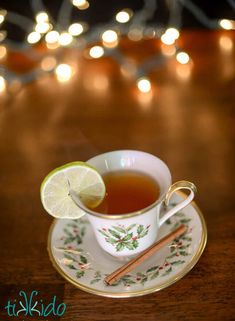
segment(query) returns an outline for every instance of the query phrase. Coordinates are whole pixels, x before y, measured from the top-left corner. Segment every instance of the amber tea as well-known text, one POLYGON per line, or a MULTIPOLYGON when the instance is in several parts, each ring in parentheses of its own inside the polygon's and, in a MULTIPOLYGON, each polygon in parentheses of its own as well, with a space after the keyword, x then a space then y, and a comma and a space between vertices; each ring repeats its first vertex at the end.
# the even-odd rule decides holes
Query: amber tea
POLYGON ((160 189, 158 184, 155 179, 150 176, 138 171, 126 170, 118 170, 120 171, 109 172, 103 175, 103 179, 106 186, 106 195, 104 199, 101 204, 97 207, 95 209, 96 212, 109 214, 124 214, 129 213, 140 210, 147 207, 153 203, 159 198, 160 194, 160 189))

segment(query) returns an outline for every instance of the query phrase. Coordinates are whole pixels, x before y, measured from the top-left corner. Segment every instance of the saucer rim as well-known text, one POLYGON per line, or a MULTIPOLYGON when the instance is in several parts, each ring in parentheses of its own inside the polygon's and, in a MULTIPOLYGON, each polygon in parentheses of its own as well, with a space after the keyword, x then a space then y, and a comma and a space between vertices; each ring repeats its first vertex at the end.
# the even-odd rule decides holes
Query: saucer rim
MULTIPOLYGON (((185 267, 175 275, 168 280, 162 283, 150 288, 136 291, 111 293, 107 291, 98 290, 87 286, 73 280, 70 276, 65 273, 56 261, 52 252, 51 244, 52 238, 52 233, 56 224, 61 219, 54 219, 49 229, 47 244, 47 249, 49 256, 50 261, 57 272, 65 279, 76 287, 86 292, 97 295, 105 297, 116 298, 125 298, 136 297, 145 295, 159 291, 173 284, 182 278, 188 273, 189 273, 196 264, 200 258, 206 246, 207 242, 207 228, 204 216, 198 205, 193 201, 188 205, 193 207, 196 211, 200 219, 202 227, 202 234, 200 244, 197 250, 191 259, 185 267)), ((176 193, 182 196, 186 196, 186 194, 182 192, 177 191, 176 193)))

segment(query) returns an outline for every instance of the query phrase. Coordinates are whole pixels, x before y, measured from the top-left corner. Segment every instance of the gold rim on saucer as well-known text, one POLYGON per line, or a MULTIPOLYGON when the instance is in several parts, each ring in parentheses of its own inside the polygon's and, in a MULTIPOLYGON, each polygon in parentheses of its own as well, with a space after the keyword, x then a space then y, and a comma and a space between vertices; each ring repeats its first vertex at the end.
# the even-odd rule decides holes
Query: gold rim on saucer
MULTIPOLYGON (((52 234, 54 227, 58 220, 56 218, 52 223, 49 230, 47 246, 48 251, 50 260, 51 260, 52 264, 59 274, 69 282, 78 288, 87 292, 90 293, 102 296, 116 298, 120 298, 135 297, 144 295, 159 291, 167 287, 176 282, 184 276, 195 266, 202 254, 205 248, 207 241, 207 229, 204 217, 200 209, 195 202, 191 202, 190 204, 196 211, 200 219, 202 227, 201 236, 201 240, 197 250, 191 259, 185 267, 178 273, 170 278, 166 281, 162 283, 150 288, 137 291, 119 292, 114 293, 107 291, 103 291, 92 288, 75 281, 61 269, 53 256, 51 246, 52 234)), ((181 192, 177 192, 177 194, 183 195, 185 194, 181 192)))

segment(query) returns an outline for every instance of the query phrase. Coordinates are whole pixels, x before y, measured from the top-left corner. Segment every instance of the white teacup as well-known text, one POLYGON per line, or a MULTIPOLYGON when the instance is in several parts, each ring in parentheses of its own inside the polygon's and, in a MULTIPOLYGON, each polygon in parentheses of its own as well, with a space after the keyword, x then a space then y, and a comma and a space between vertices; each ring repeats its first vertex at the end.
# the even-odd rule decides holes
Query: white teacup
POLYGON ((128 257, 138 254, 154 243, 157 237, 159 228, 163 225, 163 223, 177 212, 189 204, 193 200, 196 189, 195 184, 185 181, 180 181, 172 185, 171 176, 169 169, 163 161, 152 155, 141 151, 127 150, 121 150, 102 154, 88 160, 87 163, 96 168, 101 175, 112 171, 129 170, 140 171, 149 175, 155 179, 160 187, 160 197, 151 205, 139 211, 123 214, 104 214, 98 213, 89 209, 86 209, 87 216, 93 228, 97 240, 102 249, 113 256, 121 258, 128 257), (160 218, 159 216, 162 205, 167 205, 172 194, 178 189, 186 189, 190 190, 189 196, 179 204, 169 210, 160 218))

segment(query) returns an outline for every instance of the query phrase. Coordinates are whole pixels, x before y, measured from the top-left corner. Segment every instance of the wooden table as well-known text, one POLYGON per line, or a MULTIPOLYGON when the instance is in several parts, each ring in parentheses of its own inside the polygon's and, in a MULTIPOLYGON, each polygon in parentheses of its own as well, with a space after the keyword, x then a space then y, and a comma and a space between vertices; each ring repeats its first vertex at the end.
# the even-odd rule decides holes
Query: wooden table
MULTIPOLYGON (((78 71, 68 83, 60 83, 52 76, 46 76, 21 89, 11 88, 11 95, 0 94, 0 181, 1 231, 0 263, 1 303, 5 306, 9 298, 16 298, 20 290, 30 291, 34 289, 39 290, 42 298, 55 296, 67 304, 67 312, 60 320, 73 321, 106 321, 135 320, 139 321, 200 320, 231 320, 235 318, 234 263, 234 177, 235 154, 234 150, 235 54, 235 34, 228 32, 197 31, 183 33, 181 45, 190 55, 193 62, 185 67, 172 60, 150 74, 153 85, 152 95, 141 95, 135 88, 135 84, 126 73, 121 74, 119 66, 109 58, 87 61, 83 58, 70 57, 78 71), (52 219, 42 208, 39 196, 40 183, 46 174, 55 167, 74 160, 85 160, 99 153, 118 149, 134 149, 146 151, 162 158, 172 170, 173 180, 186 179, 193 181, 199 187, 196 201, 203 211, 208 226, 208 244, 200 260, 191 272, 178 282, 159 292, 142 297, 119 300, 100 297, 80 291, 63 279, 52 267, 47 252, 47 235, 52 219)), ((123 49, 137 60, 160 49, 157 41, 148 40, 141 44, 124 42, 123 49)), ((15 320, 6 316, 6 312, 1 308, 2 320, 15 320)), ((34 320, 26 316, 25 320, 34 320)))

